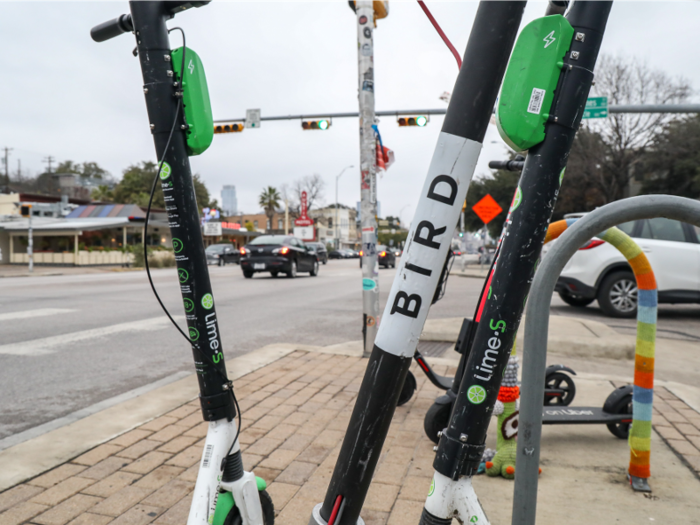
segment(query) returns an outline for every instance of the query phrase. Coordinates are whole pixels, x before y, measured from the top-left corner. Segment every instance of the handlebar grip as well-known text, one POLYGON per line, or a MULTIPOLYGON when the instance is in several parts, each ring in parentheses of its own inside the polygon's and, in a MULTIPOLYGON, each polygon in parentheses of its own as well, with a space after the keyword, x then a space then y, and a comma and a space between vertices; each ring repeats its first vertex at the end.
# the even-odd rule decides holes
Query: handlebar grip
POLYGON ((522 171, 524 165, 524 161, 512 160, 507 161, 490 161, 488 165, 490 169, 504 170, 511 171, 522 171))
POLYGON ((92 39, 97 42, 102 42, 118 36, 124 33, 133 31, 133 25, 130 14, 126 14, 93 27, 90 32, 92 39))

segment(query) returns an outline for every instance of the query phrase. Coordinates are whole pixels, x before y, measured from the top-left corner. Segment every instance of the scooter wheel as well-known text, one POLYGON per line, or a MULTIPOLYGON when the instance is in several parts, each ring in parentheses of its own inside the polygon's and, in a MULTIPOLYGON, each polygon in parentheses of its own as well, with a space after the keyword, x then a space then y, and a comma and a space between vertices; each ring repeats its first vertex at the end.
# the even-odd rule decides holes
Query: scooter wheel
POLYGON ((409 370, 405 379, 401 393, 397 402, 397 406, 401 406, 407 403, 412 397, 416 390, 417 386, 416 380, 414 375, 409 370))
MULTIPOLYGON (((606 412, 612 414, 632 414, 633 410, 632 399, 633 385, 626 385, 616 389, 609 395, 604 404, 603 409, 606 412)), ((606 425, 609 431, 615 436, 621 439, 628 439, 629 433, 630 423, 612 423, 606 425)))
POLYGON ((438 436, 438 432, 444 430, 448 425, 453 403, 434 403, 428 410, 424 419, 424 430, 428 438, 432 441, 437 444, 439 440, 438 436))
POLYGON ((576 388, 573 379, 567 374, 560 372, 554 372, 546 376, 545 383, 544 406, 555 405, 561 405, 566 406, 570 405, 574 398, 576 393, 576 388), (547 390, 560 390, 564 392, 561 396, 547 396, 547 390))
MULTIPOLYGON (((263 518, 263 525, 274 525, 274 506, 271 498, 265 490, 259 491, 259 495, 262 508, 263 518)), ((234 506, 229 513, 226 518, 223 525, 242 525, 242 519, 238 507, 234 506)))

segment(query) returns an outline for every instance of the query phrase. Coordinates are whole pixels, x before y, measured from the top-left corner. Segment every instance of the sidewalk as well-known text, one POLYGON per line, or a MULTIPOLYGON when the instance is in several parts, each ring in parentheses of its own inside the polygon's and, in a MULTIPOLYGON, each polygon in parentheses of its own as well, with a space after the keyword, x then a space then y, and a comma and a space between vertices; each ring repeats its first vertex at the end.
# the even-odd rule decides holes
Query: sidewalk
MULTIPOLYGON (((115 422, 115 413, 90 415, 82 428, 93 428, 100 417, 113 423, 99 446, 75 426, 71 435, 63 428, 1 452, 0 463, 34 463, 34 470, 0 495, 0 524, 5 525, 176 525, 185 524, 206 430, 196 399, 196 382, 192 376, 138 398, 141 413, 134 415, 136 399, 128 402, 115 422), (63 451, 39 462, 33 457, 44 453, 36 441, 63 451), (63 450, 59 441, 70 441, 63 450)), ((243 371, 232 375, 243 415, 241 442, 245 466, 266 480, 277 511, 276 525, 307 525, 312 507, 323 499, 365 368, 358 342, 322 348, 275 344, 230 361, 230 369, 243 371)), ((652 446, 652 497, 633 493, 624 479, 630 454, 625 441, 614 438, 604 426, 548 426, 543 433, 538 524, 585 523, 700 522, 700 414, 666 388, 657 385, 652 446)), ((423 416, 438 392, 413 365, 419 389, 410 402, 397 409, 362 514, 367 525, 396 525, 417 524, 432 476, 433 444, 423 435, 423 416)), ((513 483, 504 479, 478 476, 473 484, 493 524, 510 523, 513 483)), ((578 389, 575 405, 600 405, 614 386, 608 378, 583 373, 575 378, 578 389)), ((430 358, 439 373, 452 373, 457 355, 451 351, 449 358, 430 358)), ((495 447, 495 421, 493 417, 486 446, 495 447)))
POLYGON ((89 274, 115 272, 132 271, 136 271, 143 270, 143 268, 128 268, 120 265, 80 266, 61 266, 35 265, 32 273, 29 272, 27 265, 0 265, 0 278, 49 276, 72 275, 89 274))

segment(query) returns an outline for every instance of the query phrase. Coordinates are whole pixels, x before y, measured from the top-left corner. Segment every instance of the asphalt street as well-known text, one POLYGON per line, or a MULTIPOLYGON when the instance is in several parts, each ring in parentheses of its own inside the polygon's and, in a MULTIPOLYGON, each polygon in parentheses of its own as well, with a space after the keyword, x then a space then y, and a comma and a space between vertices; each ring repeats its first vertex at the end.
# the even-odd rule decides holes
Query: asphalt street
MULTIPOLYGON (((2 336, 0 343, 0 450, 29 435, 16 435, 24 431, 41 433, 36 427, 96 405, 137 389, 150 388, 155 381, 172 379, 193 371, 191 350, 180 334, 170 325, 153 296, 144 271, 8 278, 0 280, 0 324, 2 336), (2 439, 15 435, 15 440, 2 439)), ((252 279, 244 279, 239 266, 210 267, 225 354, 229 358, 275 342, 325 345, 361 339, 361 273, 358 260, 333 260, 322 267, 317 278, 302 274, 296 279, 272 278, 267 274, 258 274, 252 279)), ((452 317, 472 314, 481 283, 472 279, 451 279, 447 294, 431 311, 431 317, 452 317)), ((153 270, 153 277, 160 294, 171 313, 184 322, 184 314, 174 268, 153 270)), ((394 269, 380 269, 381 303, 383 307, 395 273, 394 269)))
MULTIPOLYGON (((193 372, 191 349, 179 333, 169 323, 152 295, 144 271, 108 272, 7 278, 0 279, 0 436, 0 450, 127 398, 193 372)), ((297 279, 271 278, 268 274, 245 280, 238 266, 210 267, 225 354, 229 358, 275 342, 326 345, 361 339, 361 274, 357 260, 334 260, 321 267, 318 277, 300 275, 297 279)), ((430 309, 430 318, 472 316, 482 284, 480 279, 451 277, 444 298, 430 309)), ((700 340, 700 305, 662 305, 659 310, 659 337, 700 340)), ((621 333, 634 335, 635 319, 613 319, 603 316, 595 303, 587 308, 571 308, 554 295, 552 314, 593 318, 612 326, 621 333)), ((154 281, 171 313, 182 323, 185 319, 174 269, 153 270, 154 281)), ((379 271, 382 309, 396 270, 384 269, 379 271)))

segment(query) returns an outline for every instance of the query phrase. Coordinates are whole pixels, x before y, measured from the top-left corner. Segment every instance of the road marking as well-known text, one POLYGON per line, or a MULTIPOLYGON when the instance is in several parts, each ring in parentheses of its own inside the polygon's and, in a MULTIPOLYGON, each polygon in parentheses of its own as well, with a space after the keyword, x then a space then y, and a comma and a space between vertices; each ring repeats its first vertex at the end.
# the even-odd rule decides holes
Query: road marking
POLYGON ((45 308, 43 309, 36 309, 32 310, 15 312, 0 314, 0 322, 5 321, 19 319, 25 319, 37 317, 48 316, 66 313, 75 312, 75 309, 49 308, 45 308))
MULTIPOLYGON (((159 317, 132 322, 122 323, 95 329, 81 331, 22 342, 0 345, 0 354, 31 356, 51 354, 57 352, 57 347, 85 340, 91 340, 116 334, 122 332, 150 331, 150 330, 163 328, 171 323, 164 315, 159 317)), ((175 319, 181 318, 183 316, 176 316, 175 319)))

